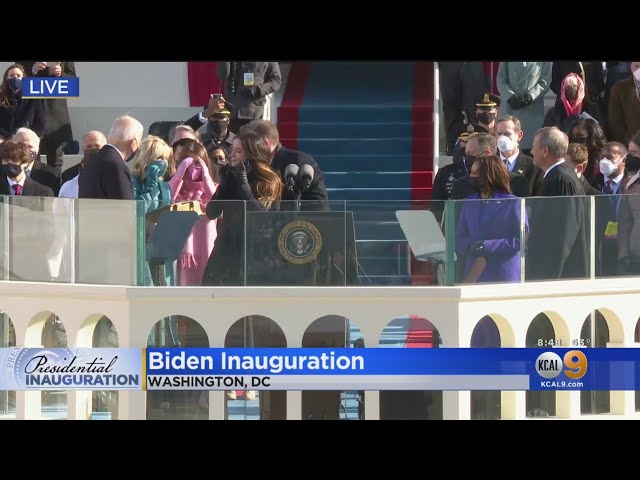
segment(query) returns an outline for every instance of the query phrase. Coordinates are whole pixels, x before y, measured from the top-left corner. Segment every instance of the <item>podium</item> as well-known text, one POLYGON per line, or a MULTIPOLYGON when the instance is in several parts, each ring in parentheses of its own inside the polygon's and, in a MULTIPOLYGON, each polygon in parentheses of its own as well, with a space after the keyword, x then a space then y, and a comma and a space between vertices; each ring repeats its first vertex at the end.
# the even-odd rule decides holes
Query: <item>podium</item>
POLYGON ((246 216, 245 252, 246 286, 338 286, 359 285, 358 279, 354 221, 352 212, 309 211, 305 212, 289 211, 259 212, 247 211, 246 216))
POLYGON ((402 210, 396 212, 396 217, 407 240, 410 248, 415 258, 419 261, 431 263, 437 265, 439 270, 443 266, 446 272, 447 262, 452 262, 457 268, 461 266, 463 262, 457 262, 457 257, 455 252, 449 252, 449 258, 447 258, 447 243, 439 222, 433 212, 428 210, 402 210))
POLYGON ((166 286, 165 275, 165 265, 178 259, 196 223, 200 217, 200 210, 193 208, 181 209, 179 204, 175 204, 148 213, 146 217, 148 232, 145 258, 148 263, 149 271, 153 285, 160 286, 166 286))

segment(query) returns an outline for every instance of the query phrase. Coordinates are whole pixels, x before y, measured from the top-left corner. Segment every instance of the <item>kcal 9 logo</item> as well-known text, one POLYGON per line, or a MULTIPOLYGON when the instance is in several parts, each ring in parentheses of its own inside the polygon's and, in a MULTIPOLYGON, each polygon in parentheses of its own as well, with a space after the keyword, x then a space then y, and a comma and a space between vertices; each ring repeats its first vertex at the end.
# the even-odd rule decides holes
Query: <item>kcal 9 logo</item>
POLYGON ((546 352, 540 355, 536 360, 535 364, 536 372, 545 379, 553 379, 560 375, 565 367, 564 372, 569 379, 580 379, 586 374, 588 366, 587 356, 582 351, 576 350, 572 350, 565 353, 563 360, 559 355, 554 352, 546 352))

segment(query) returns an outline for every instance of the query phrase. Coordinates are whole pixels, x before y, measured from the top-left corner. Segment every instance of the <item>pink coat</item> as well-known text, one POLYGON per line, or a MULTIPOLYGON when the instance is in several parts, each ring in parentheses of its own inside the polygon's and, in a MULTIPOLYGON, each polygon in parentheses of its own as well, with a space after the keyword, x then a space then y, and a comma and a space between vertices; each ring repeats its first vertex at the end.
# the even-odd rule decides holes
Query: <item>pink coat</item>
MULTIPOLYGON (((186 243, 177 267, 178 276, 177 281, 177 286, 201 286, 204 272, 216 238, 216 221, 203 216, 196 223, 191 234, 186 243), (186 261, 190 255, 195 262, 195 266, 186 261)), ((202 210, 206 211, 207 204, 213 196, 218 186, 211 178, 208 168, 191 158, 187 158, 181 162, 176 173, 169 182, 172 195, 172 203, 187 201, 200 201, 202 210)))

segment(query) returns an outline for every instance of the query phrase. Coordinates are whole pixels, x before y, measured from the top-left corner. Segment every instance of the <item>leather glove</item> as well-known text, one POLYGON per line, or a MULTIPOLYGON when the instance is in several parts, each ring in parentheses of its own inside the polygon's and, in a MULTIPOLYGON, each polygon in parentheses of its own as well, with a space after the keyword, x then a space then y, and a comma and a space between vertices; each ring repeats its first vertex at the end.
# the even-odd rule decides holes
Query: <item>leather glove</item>
POLYGON ((485 245, 483 241, 478 241, 469 245, 468 250, 468 254, 475 257, 484 257, 486 252, 485 251, 485 245))
POLYGON ((527 106, 533 103, 533 99, 531 95, 529 94, 525 94, 521 96, 522 106, 527 106))
POLYGON ((513 95, 506 101, 513 110, 517 110, 521 108, 523 106, 521 97, 517 95, 513 95))
POLYGON ((240 164, 239 166, 233 167, 229 169, 233 177, 240 187, 244 184, 248 184, 247 172, 244 164, 240 164))

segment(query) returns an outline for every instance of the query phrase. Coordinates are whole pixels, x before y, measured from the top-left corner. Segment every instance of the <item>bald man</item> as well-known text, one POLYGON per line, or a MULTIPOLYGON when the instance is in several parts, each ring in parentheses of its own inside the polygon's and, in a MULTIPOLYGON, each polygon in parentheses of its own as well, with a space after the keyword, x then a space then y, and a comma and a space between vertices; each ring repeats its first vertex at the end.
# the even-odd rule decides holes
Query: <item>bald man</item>
POLYGON ((63 184, 78 176, 83 165, 85 164, 89 157, 96 153, 107 144, 107 138, 101 131, 93 130, 85 134, 82 139, 82 145, 84 156, 81 162, 69 168, 62 173, 61 178, 61 183, 63 184))
POLYGON ((108 199, 133 200, 134 196, 131 175, 126 162, 132 159, 134 154, 138 149, 144 133, 144 128, 140 122, 129 116, 123 116, 115 120, 110 131, 107 144, 86 163, 79 178, 79 198, 108 199))
POLYGON ((32 160, 25 170, 26 174, 33 180, 50 188, 56 195, 60 187, 60 181, 58 173, 54 167, 45 164, 40 161, 40 139, 35 132, 27 128, 19 128, 12 138, 13 141, 25 143, 31 152, 32 160))

